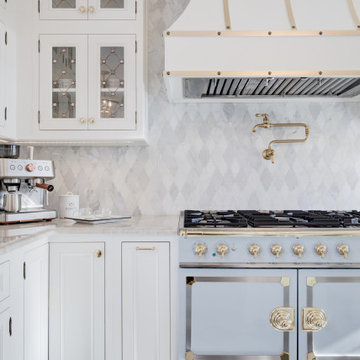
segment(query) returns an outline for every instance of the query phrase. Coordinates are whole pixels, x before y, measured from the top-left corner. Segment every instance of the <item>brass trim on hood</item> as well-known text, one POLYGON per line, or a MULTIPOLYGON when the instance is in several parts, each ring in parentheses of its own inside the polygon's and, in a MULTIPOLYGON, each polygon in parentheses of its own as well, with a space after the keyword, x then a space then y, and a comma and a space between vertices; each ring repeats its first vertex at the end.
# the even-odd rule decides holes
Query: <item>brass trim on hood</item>
POLYGON ((305 37, 314 37, 321 36, 319 37, 334 36, 360 36, 360 28, 357 30, 313 30, 315 31, 307 30, 274 30, 276 31, 268 30, 270 31, 264 30, 245 31, 237 30, 203 30, 205 31, 199 30, 188 31, 186 30, 176 30, 172 31, 170 30, 164 31, 163 36, 166 37, 270 37, 292 37, 296 36, 305 37))
POLYGON ((359 16, 358 16, 354 5, 353 0, 347 0, 349 8, 350 11, 354 22, 358 30, 359 29, 360 31, 360 20, 359 16))
POLYGON ((225 25, 227 30, 231 30, 231 23, 230 16, 229 5, 228 0, 223 0, 224 11, 225 25))
MULTIPOLYGON (((286 6, 287 11, 290 24, 292 29, 296 30, 296 24, 292 8, 291 1, 292 0, 285 0, 286 6)), ((350 1, 352 0, 348 0, 350 1)))
POLYGON ((287 77, 299 77, 306 76, 310 77, 327 76, 344 76, 355 77, 360 76, 360 69, 358 70, 351 70, 347 71, 339 70, 327 70, 299 71, 291 71, 283 70, 271 71, 273 70, 265 71, 267 70, 261 71, 210 71, 175 71, 165 70, 163 73, 164 76, 187 77, 270 77, 280 77, 278 76, 287 77))

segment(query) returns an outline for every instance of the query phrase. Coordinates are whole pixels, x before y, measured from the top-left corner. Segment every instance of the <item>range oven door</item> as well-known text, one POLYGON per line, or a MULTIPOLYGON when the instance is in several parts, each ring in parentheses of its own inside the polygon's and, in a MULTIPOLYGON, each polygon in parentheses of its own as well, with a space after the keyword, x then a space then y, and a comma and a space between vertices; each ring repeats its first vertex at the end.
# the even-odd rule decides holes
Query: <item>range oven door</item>
POLYGON ((179 336, 179 360, 282 360, 295 359, 297 354, 297 334, 296 313, 297 291, 297 270, 230 269, 185 269, 180 269, 179 336))
POLYGON ((347 270, 343 269, 337 270, 330 270, 299 270, 299 277, 299 359, 304 360, 360 360, 360 270, 347 270))

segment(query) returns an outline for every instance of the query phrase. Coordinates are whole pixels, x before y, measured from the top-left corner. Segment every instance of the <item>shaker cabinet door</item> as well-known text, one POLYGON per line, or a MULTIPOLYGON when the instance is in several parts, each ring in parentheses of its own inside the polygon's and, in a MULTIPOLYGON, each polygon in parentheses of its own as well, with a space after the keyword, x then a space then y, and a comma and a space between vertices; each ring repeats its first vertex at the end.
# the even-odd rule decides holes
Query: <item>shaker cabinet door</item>
POLYGON ((151 243, 141 242, 143 243, 122 243, 122 292, 123 303, 122 307, 123 325, 123 360, 170 360, 170 276, 169 253, 169 243, 165 242, 151 243))
POLYGON ((51 243, 50 248, 50 281, 49 340, 49 360, 105 360, 104 334, 104 298, 105 294, 104 285, 104 243, 51 243))
POLYGON ((87 19, 88 9, 87 0, 40 0, 40 19, 57 19, 61 20, 72 19, 87 19))
POLYGON ((40 35, 40 129, 45 130, 83 130, 87 129, 87 35, 40 35))
POLYGON ((11 345, 12 325, 12 321, 9 308, 6 310, 0 313, 0 360, 7 360, 11 359, 11 345))
POLYGON ((181 269, 179 283, 180 294, 179 305, 179 360, 212 360, 216 359, 228 360, 241 359, 264 360, 296 359, 297 353, 296 311, 297 301, 297 274, 296 270, 225 269, 181 269))
POLYGON ((24 258, 26 266, 26 275, 24 281, 24 360, 48 360, 48 248, 48 243, 27 253, 24 258))
POLYGON ((6 81, 4 81, 6 72, 6 53, 5 32, 6 32, 4 24, 0 22, 0 80, 0 127, 4 127, 5 123, 5 106, 6 108, 5 91, 6 81))
POLYGON ((135 54, 135 35, 89 35, 89 99, 89 129, 94 130, 134 130, 136 127, 136 93, 135 54))
POLYGON ((335 270, 299 270, 299 308, 298 312, 299 332, 299 359, 318 360, 342 360, 347 359, 356 360, 360 360, 360 343, 359 339, 360 329, 360 303, 359 299, 360 291, 360 270, 347 270, 343 269, 335 270))

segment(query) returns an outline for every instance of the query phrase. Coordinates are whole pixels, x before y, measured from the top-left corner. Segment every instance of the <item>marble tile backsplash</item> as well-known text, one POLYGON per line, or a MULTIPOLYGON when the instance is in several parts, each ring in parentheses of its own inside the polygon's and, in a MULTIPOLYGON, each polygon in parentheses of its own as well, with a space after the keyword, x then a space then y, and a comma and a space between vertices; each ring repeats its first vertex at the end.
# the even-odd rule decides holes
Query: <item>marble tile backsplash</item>
POLYGON ((187 208, 220 209, 232 208, 255 209, 316 209, 360 209, 360 103, 334 103, 298 102, 255 104, 172 104, 168 102, 162 77, 163 65, 163 40, 161 34, 183 10, 188 1, 180 0, 149 0, 148 28, 149 34, 148 64, 149 70, 149 147, 37 147, 34 156, 40 159, 54 159, 58 176, 53 182, 57 192, 50 196, 51 205, 57 207, 57 194, 63 194, 69 191, 80 195, 80 207, 109 208, 115 213, 132 214, 177 214, 181 210, 187 208), (259 129, 257 133, 251 132, 253 126, 260 121, 253 115, 258 112, 268 112, 273 122, 306 122, 310 128, 310 137, 307 143, 275 145, 275 164, 262 158, 262 152, 273 138, 303 137, 303 129, 259 129))

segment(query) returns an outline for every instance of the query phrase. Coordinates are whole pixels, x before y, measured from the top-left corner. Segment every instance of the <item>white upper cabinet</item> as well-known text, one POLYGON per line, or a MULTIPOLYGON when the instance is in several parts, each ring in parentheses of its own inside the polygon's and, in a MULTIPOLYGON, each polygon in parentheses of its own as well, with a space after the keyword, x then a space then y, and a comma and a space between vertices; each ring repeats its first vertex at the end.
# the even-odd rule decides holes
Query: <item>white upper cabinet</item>
POLYGON ((135 35, 40 35, 40 42, 40 111, 41 117, 40 126, 41 130, 136 130, 136 90, 135 35))
POLYGON ((40 7, 40 19, 47 19, 72 20, 77 19, 86 20, 113 19, 124 20, 131 19, 135 19, 135 0, 41 0, 40 7))

